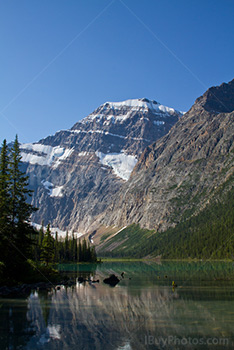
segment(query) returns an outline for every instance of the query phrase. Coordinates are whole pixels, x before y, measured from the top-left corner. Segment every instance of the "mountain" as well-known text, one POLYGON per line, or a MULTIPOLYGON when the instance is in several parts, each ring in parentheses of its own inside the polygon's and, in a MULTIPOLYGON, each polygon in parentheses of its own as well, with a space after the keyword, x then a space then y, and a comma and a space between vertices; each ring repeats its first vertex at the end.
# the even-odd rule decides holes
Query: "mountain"
MULTIPOLYGON (((163 233, 169 230, 177 234, 178 242, 182 233, 182 223, 191 222, 186 227, 186 233, 183 237, 184 241, 191 230, 192 223, 199 224, 199 220, 195 220, 200 214, 200 220, 205 226, 206 220, 211 227, 213 220, 224 220, 225 207, 227 213, 227 201, 228 195, 232 189, 234 181, 234 80, 219 86, 208 89, 203 96, 199 97, 189 111, 181 117, 165 136, 146 148, 132 172, 128 182, 124 184, 100 219, 100 225, 109 227, 114 225, 124 229, 114 237, 110 235, 106 240, 102 240, 100 250, 114 252, 117 246, 119 250, 128 244, 129 239, 135 240, 134 235, 144 229, 148 229, 141 232, 144 242, 137 236, 142 248, 147 237, 152 237, 158 245, 155 249, 160 253, 160 244, 165 244, 163 233), (124 228, 135 223, 139 225, 132 229, 124 228), (178 226, 181 230, 172 230, 178 226), (212 216, 212 209, 216 214, 212 216)), ((168 246, 173 237, 172 233, 169 240, 167 236, 168 246)), ((201 241, 204 246, 206 236, 201 241)), ((196 236, 198 242, 200 237, 196 236)))
POLYGON ((144 98, 119 102, 106 102, 85 118, 77 123, 69 130, 62 130, 35 143, 21 144, 21 152, 24 169, 29 177, 30 187, 33 191, 32 204, 40 209, 32 216, 32 222, 39 224, 43 222, 62 231, 69 230, 74 230, 81 233, 88 232, 96 217, 98 217, 106 210, 121 188, 128 180, 133 169, 145 148, 167 133, 183 114, 171 108, 164 106, 157 102, 144 98))

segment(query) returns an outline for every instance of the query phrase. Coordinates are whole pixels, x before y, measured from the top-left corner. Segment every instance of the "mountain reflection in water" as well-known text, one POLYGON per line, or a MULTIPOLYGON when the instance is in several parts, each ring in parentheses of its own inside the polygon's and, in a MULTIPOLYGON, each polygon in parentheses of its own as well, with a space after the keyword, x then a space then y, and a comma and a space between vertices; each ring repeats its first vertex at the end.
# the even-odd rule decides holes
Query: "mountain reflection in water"
POLYGON ((1 337, 1 349, 42 349, 96 350, 126 349, 227 349, 232 348, 234 322, 233 317, 234 309, 233 284, 229 283, 228 287, 214 285, 213 278, 210 285, 197 279, 195 272, 193 283, 188 283, 188 277, 181 272, 185 269, 171 271, 172 266, 151 264, 135 263, 135 268, 130 264, 104 264, 95 270, 88 272, 87 266, 77 274, 77 270, 69 272, 80 276, 100 278, 100 283, 94 284, 90 282, 78 283, 72 287, 63 287, 59 290, 43 291, 33 291, 27 300, 1 300, 1 331, 8 328, 9 334, 1 337), (172 341, 190 338, 194 341, 201 338, 227 338, 229 342, 224 345, 207 346, 190 344, 175 345, 172 341), (125 271, 125 276, 116 287, 112 288, 102 283, 103 278, 114 272, 120 276, 121 271, 125 271), (180 283, 179 287, 173 291, 170 280, 175 276, 180 283), (7 317, 7 324, 4 324, 3 316, 7 317), (167 270, 168 277, 164 275, 167 270))

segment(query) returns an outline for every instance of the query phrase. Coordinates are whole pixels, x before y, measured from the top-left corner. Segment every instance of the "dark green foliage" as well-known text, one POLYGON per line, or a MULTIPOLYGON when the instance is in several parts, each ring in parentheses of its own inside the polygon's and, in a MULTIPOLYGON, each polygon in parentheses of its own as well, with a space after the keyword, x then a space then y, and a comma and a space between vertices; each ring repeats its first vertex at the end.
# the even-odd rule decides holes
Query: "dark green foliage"
POLYGON ((75 262, 73 263, 82 262, 96 262, 97 258, 95 248, 90 246, 84 238, 82 242, 75 237, 74 232, 70 238, 67 231, 65 239, 58 239, 58 235, 56 231, 55 237, 52 236, 50 230, 50 225, 48 225, 46 233, 43 232, 43 228, 42 226, 38 233, 35 237, 35 243, 33 247, 33 257, 35 261, 44 261, 48 266, 48 263, 66 263, 75 262))
POLYGON ((36 210, 28 201, 32 193, 28 188, 28 177, 21 170, 21 159, 19 143, 16 135, 15 141, 11 150, 8 150, 6 140, 3 141, 0 157, 0 283, 4 283, 8 284, 14 282, 32 280, 36 270, 37 278, 44 273, 37 274, 43 267, 40 263, 35 268, 30 259, 34 259, 38 263, 41 261, 45 262, 45 273, 49 276, 50 270, 47 264, 62 261, 68 262, 91 261, 96 261, 96 254, 94 249, 89 246, 85 240, 82 243, 80 249, 80 256, 78 253, 79 249, 77 240, 73 235, 70 239, 67 234, 65 241, 59 240, 57 234, 54 239, 50 232, 50 226, 48 225, 45 235, 42 228, 37 232, 30 224, 30 220, 31 214, 36 210))
POLYGON ((6 261, 6 254, 9 250, 9 246, 10 242, 7 239, 10 234, 9 231, 9 225, 10 221, 9 216, 10 194, 9 187, 10 178, 8 165, 9 163, 8 151, 7 147, 6 140, 4 140, 2 146, 0 158, 0 252, 1 260, 6 261))
POLYGON ((234 188, 230 188, 230 184, 231 178, 217 193, 214 200, 204 209, 199 214, 188 219, 185 218, 173 228, 171 228, 164 232, 149 231, 141 228, 137 225, 131 225, 117 235, 107 241, 100 253, 101 256, 142 258, 149 255, 152 257, 160 256, 167 259, 234 259, 234 188))
POLYGON ((28 189, 28 178, 21 170, 21 160, 19 144, 17 136, 16 137, 12 149, 8 151, 6 140, 3 141, 0 158, 0 248, 1 260, 5 265, 4 273, 11 278, 18 277, 23 273, 27 259, 31 257, 32 236, 36 233, 29 223, 32 212, 36 210, 26 201, 31 194, 31 193, 28 189))
POLYGON ((192 258, 215 259, 234 259, 234 188, 233 188, 224 194, 219 193, 220 200, 217 200, 210 204, 197 215, 192 217, 188 220, 179 223, 175 228, 171 228, 161 235, 160 240, 158 239, 160 249, 157 247, 157 252, 161 254, 165 258, 192 258))
POLYGON ((40 259, 45 262, 46 262, 47 267, 49 263, 53 261, 54 257, 54 240, 52 236, 51 235, 50 228, 50 224, 48 224, 47 229, 41 244, 41 248, 40 259))
POLYGON ((59 261, 59 247, 58 238, 58 234, 56 231, 55 235, 54 244, 54 259, 55 261, 59 261))
POLYGON ((12 227, 17 227, 18 224, 23 222, 28 221, 32 213, 32 212, 36 210, 32 205, 27 202, 28 196, 31 196, 31 192, 28 188, 28 176, 26 176, 24 172, 22 172, 20 168, 21 164, 21 158, 19 144, 17 136, 16 135, 15 141, 11 150, 10 157, 9 167, 10 179, 9 188, 10 186, 10 207, 9 205, 10 213, 10 218, 12 227))
POLYGON ((0 214, 1 212, 0 221, 0 227, 3 228, 7 226, 9 222, 9 215, 10 193, 9 189, 10 179, 9 170, 8 166, 9 162, 8 151, 6 141, 4 139, 1 151, 0 160, 0 214))

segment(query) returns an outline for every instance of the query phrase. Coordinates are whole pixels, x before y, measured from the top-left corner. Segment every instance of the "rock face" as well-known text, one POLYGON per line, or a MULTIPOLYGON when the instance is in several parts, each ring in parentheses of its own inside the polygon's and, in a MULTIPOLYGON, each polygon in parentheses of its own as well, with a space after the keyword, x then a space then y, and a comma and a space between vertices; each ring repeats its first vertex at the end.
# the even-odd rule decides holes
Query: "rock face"
POLYGON ((200 97, 195 101, 196 105, 201 105, 206 111, 216 113, 229 113, 233 111, 234 109, 234 101, 233 97, 234 93, 234 82, 232 79, 232 81, 228 83, 229 84, 224 83, 219 86, 208 89, 204 95, 200 97))
POLYGON ((134 167, 145 148, 167 133, 183 114, 153 101, 146 99, 140 99, 114 103, 108 102, 102 105, 87 117, 77 123, 69 130, 60 131, 34 144, 21 144, 23 166, 30 179, 30 187, 33 191, 32 204, 40 209, 32 216, 32 221, 38 224, 47 223, 64 231, 68 229, 83 233, 88 231, 95 218, 100 216, 112 202, 116 195, 128 180, 134 167))
POLYGON ((198 98, 192 108, 172 127, 167 135, 146 148, 135 167, 128 182, 124 184, 109 207, 100 220, 100 224, 107 225, 115 225, 121 227, 134 223, 139 223, 143 228, 155 229, 160 231, 176 225, 182 217, 188 217, 197 212, 206 205, 223 183, 227 184, 230 177, 234 172, 234 79, 230 83, 211 88, 202 96, 198 98))

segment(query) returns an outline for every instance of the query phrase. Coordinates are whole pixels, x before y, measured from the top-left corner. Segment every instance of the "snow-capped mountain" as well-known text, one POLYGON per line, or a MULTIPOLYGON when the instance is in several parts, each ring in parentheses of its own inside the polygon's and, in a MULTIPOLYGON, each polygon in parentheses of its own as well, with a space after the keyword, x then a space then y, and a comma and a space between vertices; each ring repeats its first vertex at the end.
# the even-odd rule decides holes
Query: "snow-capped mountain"
POLYGON ((166 107, 157 102, 145 98, 116 102, 106 102, 85 118, 78 122, 70 130, 63 130, 36 143, 21 145, 21 153, 24 166, 30 180, 30 186, 34 191, 31 203, 40 209, 34 214, 32 221, 39 224, 43 221, 45 225, 50 222, 53 227, 57 227, 61 230, 71 229, 84 232, 88 231, 94 219, 106 209, 116 193, 129 178, 141 154, 146 147, 167 133, 182 115, 182 112, 177 111, 172 108, 166 107))
MULTIPOLYGON (((120 227, 127 226, 133 223, 138 223, 141 227, 162 231, 174 226, 183 219, 188 218, 202 210, 213 200, 220 202, 220 193, 224 193, 233 187, 234 169, 234 80, 208 89, 202 96, 197 99, 191 109, 171 128, 170 132, 145 150, 138 162, 128 182, 124 184, 116 196, 113 204, 108 207, 103 216, 101 223, 106 226, 113 226, 120 227)), ((126 240, 123 245, 128 245, 126 240)))

